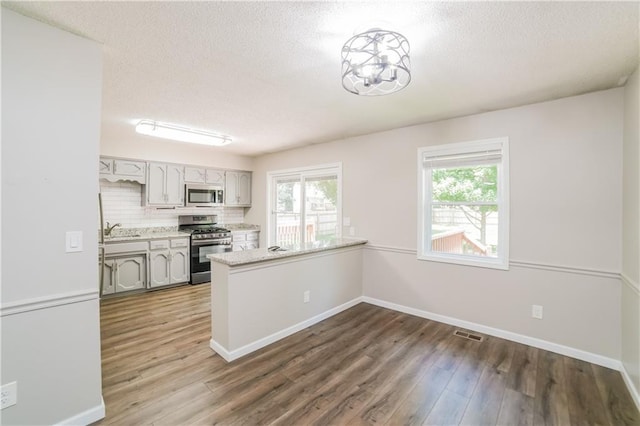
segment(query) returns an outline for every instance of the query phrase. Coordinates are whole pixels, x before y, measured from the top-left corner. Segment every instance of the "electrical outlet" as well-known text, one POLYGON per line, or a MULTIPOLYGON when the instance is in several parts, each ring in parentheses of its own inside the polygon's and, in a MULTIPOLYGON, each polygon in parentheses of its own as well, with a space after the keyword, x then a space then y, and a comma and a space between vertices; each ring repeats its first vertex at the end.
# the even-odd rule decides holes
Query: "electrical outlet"
POLYGON ((355 236, 356 234, 355 228, 356 227, 352 226, 349 228, 349 232, 350 236, 355 236))
POLYGON ((304 303, 308 303, 310 300, 310 291, 308 290, 303 293, 303 301, 304 303))
POLYGON ((542 319, 543 317, 543 306, 539 305, 532 305, 532 317, 538 319, 542 319))
POLYGON ((16 381, 3 385, 0 389, 0 409, 4 409, 11 406, 17 404, 17 382, 16 381))

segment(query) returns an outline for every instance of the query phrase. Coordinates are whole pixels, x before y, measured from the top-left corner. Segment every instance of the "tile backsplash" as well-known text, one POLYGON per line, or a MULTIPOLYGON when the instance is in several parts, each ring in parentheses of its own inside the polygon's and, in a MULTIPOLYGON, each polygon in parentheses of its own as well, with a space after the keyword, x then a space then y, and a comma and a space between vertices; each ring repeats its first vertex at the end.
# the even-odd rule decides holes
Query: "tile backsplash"
POLYGON ((178 216, 194 214, 214 214, 218 216, 218 224, 231 224, 244 223, 244 208, 219 207, 209 208, 180 207, 173 209, 160 209, 142 206, 142 185, 134 182, 122 181, 112 183, 101 179, 100 186, 102 196, 104 220, 112 224, 119 223, 125 228, 162 227, 178 225, 178 216))

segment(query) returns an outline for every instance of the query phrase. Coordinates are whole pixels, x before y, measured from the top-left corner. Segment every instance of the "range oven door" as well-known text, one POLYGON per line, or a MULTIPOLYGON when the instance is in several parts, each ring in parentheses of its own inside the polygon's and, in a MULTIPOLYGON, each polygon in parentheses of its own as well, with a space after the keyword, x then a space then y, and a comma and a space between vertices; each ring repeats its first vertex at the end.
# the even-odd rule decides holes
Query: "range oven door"
POLYGON ((232 252, 232 241, 231 236, 227 238, 223 238, 208 240, 192 240, 191 245, 191 284, 196 284, 210 281, 210 261, 207 257, 207 255, 227 252, 232 252))

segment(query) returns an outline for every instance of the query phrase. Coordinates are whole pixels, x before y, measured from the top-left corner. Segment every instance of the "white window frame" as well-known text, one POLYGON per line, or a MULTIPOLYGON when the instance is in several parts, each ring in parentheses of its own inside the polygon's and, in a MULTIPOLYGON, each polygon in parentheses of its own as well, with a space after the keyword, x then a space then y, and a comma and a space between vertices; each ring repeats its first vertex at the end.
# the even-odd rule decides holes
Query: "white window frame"
POLYGON ((507 270, 509 269, 509 141, 507 137, 480 140, 434 146, 422 147, 418 149, 418 230, 417 259, 422 260, 507 270), (500 150, 501 159, 498 163, 498 192, 497 196, 498 212, 498 237, 497 258, 437 252, 431 251, 432 225, 432 194, 431 167, 425 164, 425 159, 442 156, 471 154, 487 150, 500 150))
MULTIPOLYGON (((332 163, 267 172, 267 244, 270 246, 275 244, 275 228, 276 206, 274 205, 276 197, 274 193, 275 189, 274 181, 278 178, 293 176, 302 176, 301 182, 304 189, 305 178, 310 178, 327 175, 337 175, 337 204, 336 208, 337 222, 337 228, 336 237, 341 239, 342 233, 342 162, 332 163)), ((301 206, 301 217, 306 217, 306 203, 303 202, 301 206)), ((300 237, 303 242, 304 233, 300 237)))

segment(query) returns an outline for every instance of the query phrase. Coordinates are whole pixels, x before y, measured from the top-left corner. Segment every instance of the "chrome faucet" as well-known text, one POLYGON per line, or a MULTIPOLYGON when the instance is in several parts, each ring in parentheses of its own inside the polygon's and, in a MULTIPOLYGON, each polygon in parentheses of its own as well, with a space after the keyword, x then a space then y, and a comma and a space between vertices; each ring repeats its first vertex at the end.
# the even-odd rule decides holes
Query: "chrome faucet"
POLYGON ((111 226, 110 227, 109 222, 106 222, 105 235, 106 236, 110 236, 113 229, 122 225, 119 223, 117 223, 111 226))

